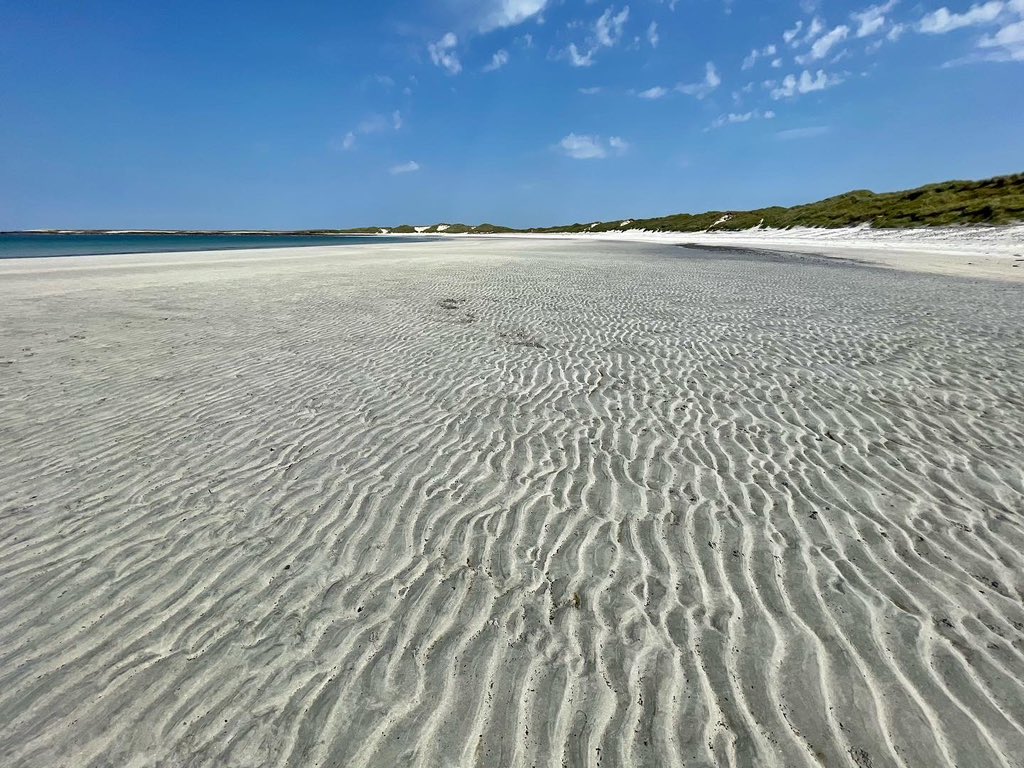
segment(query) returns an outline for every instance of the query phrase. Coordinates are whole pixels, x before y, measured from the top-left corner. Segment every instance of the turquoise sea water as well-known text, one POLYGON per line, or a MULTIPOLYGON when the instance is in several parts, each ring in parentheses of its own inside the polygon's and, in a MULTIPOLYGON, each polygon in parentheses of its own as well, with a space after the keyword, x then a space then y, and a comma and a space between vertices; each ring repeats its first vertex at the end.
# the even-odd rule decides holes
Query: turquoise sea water
POLYGON ((0 233, 0 259, 109 254, 216 250, 362 244, 372 243, 421 241, 435 239, 428 237, 416 238, 404 237, 400 238, 355 236, 217 234, 56 234, 0 233))

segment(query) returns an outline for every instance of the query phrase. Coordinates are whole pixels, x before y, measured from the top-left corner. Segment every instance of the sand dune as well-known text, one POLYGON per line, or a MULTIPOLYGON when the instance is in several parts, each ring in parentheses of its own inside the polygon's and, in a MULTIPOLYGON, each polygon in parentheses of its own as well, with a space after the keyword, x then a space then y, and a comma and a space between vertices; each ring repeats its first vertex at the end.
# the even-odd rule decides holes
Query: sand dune
POLYGON ((463 239, 421 244, 182 255, 91 257, 0 265, 0 764, 12 766, 1021 766, 1024 762, 1024 299, 1020 284, 909 274, 811 258, 762 257, 627 243, 463 239))

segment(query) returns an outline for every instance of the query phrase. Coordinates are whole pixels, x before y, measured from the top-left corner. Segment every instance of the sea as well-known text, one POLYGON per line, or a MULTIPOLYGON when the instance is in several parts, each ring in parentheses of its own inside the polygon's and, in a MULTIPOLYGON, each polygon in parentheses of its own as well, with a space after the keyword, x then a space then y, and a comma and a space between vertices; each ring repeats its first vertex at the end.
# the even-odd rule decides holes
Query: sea
POLYGON ((375 243, 423 241, 437 239, 429 236, 407 237, 331 235, 247 234, 167 234, 163 233, 89 234, 69 233, 0 233, 0 259, 12 259, 110 254, 172 252, 315 246, 338 246, 375 243))

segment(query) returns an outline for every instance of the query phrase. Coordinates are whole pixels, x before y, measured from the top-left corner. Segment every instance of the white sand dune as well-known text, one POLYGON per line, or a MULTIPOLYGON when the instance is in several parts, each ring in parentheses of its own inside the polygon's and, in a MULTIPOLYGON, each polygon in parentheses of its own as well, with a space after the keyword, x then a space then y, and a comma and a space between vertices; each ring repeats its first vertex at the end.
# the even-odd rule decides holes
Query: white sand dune
POLYGON ((1020 284, 883 270, 811 257, 766 257, 597 240, 449 239, 426 243, 0 262, 0 766, 1020 766, 1024 750, 1024 291, 1020 284))

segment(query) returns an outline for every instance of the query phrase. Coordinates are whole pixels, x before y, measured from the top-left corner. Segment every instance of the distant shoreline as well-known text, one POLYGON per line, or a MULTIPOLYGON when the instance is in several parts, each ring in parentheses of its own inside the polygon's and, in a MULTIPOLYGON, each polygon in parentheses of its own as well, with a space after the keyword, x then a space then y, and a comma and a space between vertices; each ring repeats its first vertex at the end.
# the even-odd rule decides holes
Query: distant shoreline
POLYGON ((243 229, 227 230, 165 229, 35 229, 0 233, 5 234, 147 235, 358 236, 412 234, 492 234, 621 233, 631 230, 659 232, 740 232, 758 229, 785 230, 796 228, 839 229, 864 226, 881 230, 909 230, 959 226, 1004 226, 1024 223, 1024 172, 978 180, 952 180, 896 192, 876 193, 869 190, 855 190, 814 202, 790 207, 772 206, 749 210, 712 210, 697 214, 681 213, 652 217, 628 217, 544 227, 515 228, 490 223, 472 224, 444 222, 421 226, 411 225, 307 229, 282 231, 243 229))
MULTIPOLYGON (((874 230, 863 226, 840 229, 803 228, 693 233, 637 231, 599 233, 495 234, 487 236, 432 234, 306 238, 280 238, 289 242, 272 243, 272 238, 250 237, 250 244, 230 244, 213 237, 195 236, 196 242, 166 236, 162 249, 156 237, 151 241, 138 235, 122 235, 129 243, 125 249, 99 250, 102 244, 93 246, 95 250, 70 254, 38 253, 0 258, 0 273, 9 274, 13 271, 67 269, 73 260, 77 267, 99 259, 107 265, 140 266, 166 262, 168 258, 189 262, 206 254, 220 254, 219 260, 250 260, 260 252, 304 258, 326 253, 354 255, 401 243, 415 249, 449 249, 459 243, 505 249, 505 245, 518 241, 526 253, 538 243, 556 243, 599 249, 606 245, 679 246, 807 256, 831 261, 854 262, 903 271, 998 280, 1024 284, 1024 225, 989 227, 953 227, 905 230, 874 230), (152 260, 157 253, 167 258, 152 260)), ((50 236, 51 241, 63 242, 63 236, 50 236)))
POLYGON ((297 231, 281 230, 158 230, 127 229, 35 229, 31 230, 14 230, 0 231, 0 235, 20 235, 24 236, 41 235, 118 235, 155 236, 185 236, 189 235, 208 236, 256 236, 279 237, 286 236, 299 237, 303 236, 316 237, 362 237, 380 235, 376 232, 344 232, 329 230, 301 230, 297 231))

